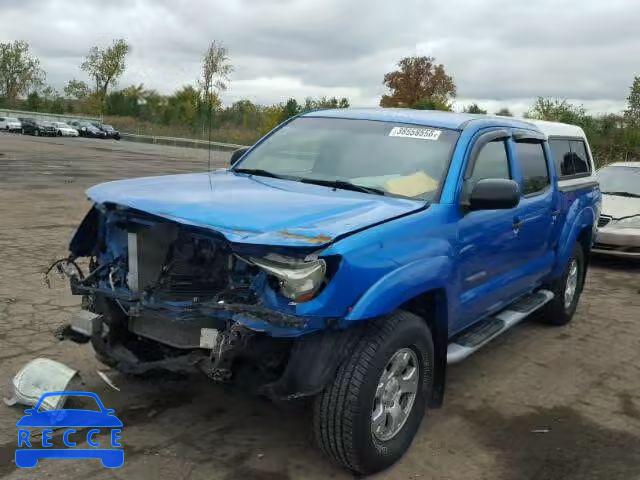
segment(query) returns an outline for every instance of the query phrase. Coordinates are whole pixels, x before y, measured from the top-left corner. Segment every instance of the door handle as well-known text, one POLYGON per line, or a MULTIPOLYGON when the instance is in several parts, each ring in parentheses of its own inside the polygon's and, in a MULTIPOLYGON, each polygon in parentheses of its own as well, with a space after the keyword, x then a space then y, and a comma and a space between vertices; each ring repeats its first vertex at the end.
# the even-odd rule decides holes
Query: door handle
POLYGON ((523 225, 524 223, 524 221, 520 219, 514 219, 513 224, 513 230, 518 232, 523 225))

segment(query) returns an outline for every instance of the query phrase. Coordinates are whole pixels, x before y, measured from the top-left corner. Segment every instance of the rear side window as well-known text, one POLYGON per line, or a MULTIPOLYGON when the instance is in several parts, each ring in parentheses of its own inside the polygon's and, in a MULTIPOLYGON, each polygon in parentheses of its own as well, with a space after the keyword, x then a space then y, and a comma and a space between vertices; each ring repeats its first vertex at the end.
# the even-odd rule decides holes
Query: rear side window
POLYGON ((516 142, 516 148, 517 160, 519 163, 523 176, 523 194, 528 195, 540 192, 550 185, 550 179, 542 143, 538 142, 516 142))
POLYGON ((590 172, 590 164, 588 155, 584 141, 580 140, 574 140, 570 141, 572 156, 573 163, 574 175, 582 174, 590 172))
POLYGON ((586 146, 583 140, 563 139, 550 139, 549 143, 553 156, 555 166, 559 178, 570 177, 576 175, 582 175, 591 173, 591 168, 586 146))

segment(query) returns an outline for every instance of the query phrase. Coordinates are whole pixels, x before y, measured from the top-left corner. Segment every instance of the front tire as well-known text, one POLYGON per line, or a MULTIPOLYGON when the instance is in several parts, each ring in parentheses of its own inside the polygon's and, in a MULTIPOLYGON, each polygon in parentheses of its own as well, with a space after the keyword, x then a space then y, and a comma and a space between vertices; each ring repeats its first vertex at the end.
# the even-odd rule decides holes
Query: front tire
POLYGON ((40 135, 40 131, 36 129, 35 131, 34 129, 34 136, 38 136, 40 135))
POLYGON ((322 450, 330 457, 347 468, 359 474, 371 474, 387 468, 398 460, 410 446, 424 415, 433 380, 433 344, 430 331, 424 320, 411 313, 400 311, 371 322, 366 333, 351 354, 340 367, 334 380, 314 400, 314 428, 316 440, 322 450))
POLYGON ((580 243, 576 244, 562 276, 555 281, 551 287, 555 297, 543 308, 538 319, 543 323, 559 326, 565 325, 571 321, 575 313, 584 283, 585 270, 585 255, 580 243))

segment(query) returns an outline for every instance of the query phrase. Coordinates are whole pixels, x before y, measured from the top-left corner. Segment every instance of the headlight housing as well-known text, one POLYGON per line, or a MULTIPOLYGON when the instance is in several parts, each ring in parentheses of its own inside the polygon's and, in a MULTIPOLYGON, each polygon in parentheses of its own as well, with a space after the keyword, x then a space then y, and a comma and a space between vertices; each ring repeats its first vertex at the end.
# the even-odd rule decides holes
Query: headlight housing
POLYGON ((302 260, 278 255, 272 254, 261 258, 249 257, 249 261, 271 275, 278 279, 282 295, 298 303, 301 303, 312 299, 323 284, 327 270, 326 263, 323 259, 318 259, 302 260))
POLYGON ((620 228, 640 228, 640 215, 636 215, 634 216, 628 217, 617 220, 615 222, 612 226, 614 225, 620 228))

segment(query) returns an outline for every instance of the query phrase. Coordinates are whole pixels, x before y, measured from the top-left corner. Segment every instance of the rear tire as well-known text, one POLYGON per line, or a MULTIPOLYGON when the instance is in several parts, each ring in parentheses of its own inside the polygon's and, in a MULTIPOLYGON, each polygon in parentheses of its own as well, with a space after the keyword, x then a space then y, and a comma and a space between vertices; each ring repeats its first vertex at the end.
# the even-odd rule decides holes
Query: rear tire
POLYGON ((557 326, 565 325, 571 321, 576 310, 584 282, 585 268, 585 258, 581 243, 576 243, 572 254, 562 275, 550 286, 554 294, 554 298, 541 310, 538 320, 546 324, 557 326))
POLYGON ((339 368, 335 378, 314 400, 314 429, 316 440, 322 450, 335 461, 358 474, 371 474, 387 468, 399 459, 408 449, 424 416, 428 398, 432 389, 434 348, 430 331, 424 320, 411 313, 400 311, 371 322, 367 327, 367 331, 351 354, 339 368))

